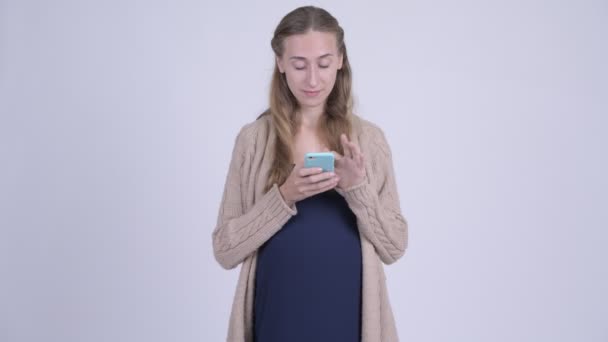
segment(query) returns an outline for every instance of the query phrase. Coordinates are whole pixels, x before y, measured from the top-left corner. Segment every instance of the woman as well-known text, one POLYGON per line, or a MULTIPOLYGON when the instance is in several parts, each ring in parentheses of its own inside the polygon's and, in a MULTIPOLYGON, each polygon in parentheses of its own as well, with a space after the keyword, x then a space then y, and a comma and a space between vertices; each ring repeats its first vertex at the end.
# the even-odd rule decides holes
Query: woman
POLYGON ((407 244, 408 225, 401 213, 389 146, 381 129, 352 113, 351 72, 342 30, 335 18, 323 9, 307 6, 288 13, 278 25, 271 43, 276 59, 270 94, 270 108, 256 120, 244 126, 236 138, 216 227, 212 234, 215 259, 227 270, 242 264, 229 322, 228 341, 333 341, 398 341, 397 333, 386 287, 382 262, 390 265, 404 254, 407 244), (303 167, 305 152, 332 151, 336 157, 335 172, 323 172, 319 169, 303 167))

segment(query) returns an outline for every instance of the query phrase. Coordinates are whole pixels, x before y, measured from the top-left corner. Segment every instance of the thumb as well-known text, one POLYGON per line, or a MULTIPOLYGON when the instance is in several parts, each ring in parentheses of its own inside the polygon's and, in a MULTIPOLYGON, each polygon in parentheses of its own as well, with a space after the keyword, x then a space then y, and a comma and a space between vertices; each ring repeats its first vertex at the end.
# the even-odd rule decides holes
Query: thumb
POLYGON ((339 154, 339 153, 335 151, 331 151, 327 150, 326 152, 331 152, 334 156, 335 160, 338 161, 342 159, 343 157, 343 156, 339 154))
POLYGON ((336 161, 341 159, 344 157, 341 155, 337 152, 332 150, 330 151, 328 147, 327 149, 327 146, 323 146, 322 148, 322 152, 330 152, 333 154, 336 161))

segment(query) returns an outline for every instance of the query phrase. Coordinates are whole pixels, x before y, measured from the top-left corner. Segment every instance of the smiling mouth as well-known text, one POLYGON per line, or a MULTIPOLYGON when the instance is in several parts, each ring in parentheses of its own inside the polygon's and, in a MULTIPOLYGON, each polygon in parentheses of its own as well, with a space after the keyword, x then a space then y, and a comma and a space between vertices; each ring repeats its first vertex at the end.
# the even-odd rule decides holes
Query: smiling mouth
POLYGON ((308 96, 315 96, 319 94, 320 92, 320 90, 314 91, 308 91, 304 90, 303 92, 308 96))

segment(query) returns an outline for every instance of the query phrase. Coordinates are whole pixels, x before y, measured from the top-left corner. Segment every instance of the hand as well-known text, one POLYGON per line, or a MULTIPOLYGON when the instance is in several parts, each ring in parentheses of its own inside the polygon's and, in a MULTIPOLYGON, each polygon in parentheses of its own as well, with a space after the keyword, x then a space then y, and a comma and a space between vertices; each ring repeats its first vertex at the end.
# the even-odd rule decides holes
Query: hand
POLYGON ((332 189, 337 186, 340 179, 334 172, 323 172, 321 168, 314 168, 294 167, 286 181, 278 188, 287 204, 291 207, 296 202, 325 191, 332 189))
POLYGON ((331 151, 335 157, 335 172, 341 178, 337 186, 339 189, 346 189, 362 182, 366 178, 365 162, 365 158, 358 145, 348 140, 347 135, 343 134, 341 136, 341 141, 344 152, 344 157, 335 151, 331 151))

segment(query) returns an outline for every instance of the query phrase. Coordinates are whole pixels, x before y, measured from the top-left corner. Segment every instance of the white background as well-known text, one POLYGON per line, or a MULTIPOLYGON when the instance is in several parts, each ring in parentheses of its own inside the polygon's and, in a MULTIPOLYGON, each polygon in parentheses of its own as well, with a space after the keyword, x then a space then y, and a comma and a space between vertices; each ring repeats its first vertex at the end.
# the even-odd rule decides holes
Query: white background
MULTIPOLYGON (((283 15, 304 3, 293 1, 19 1, 1 0, 0 13, 0 341, 224 341, 239 269, 224 271, 213 258, 211 240, 232 147, 238 130, 266 108, 273 58, 270 47, 271 34, 283 15)), ((386 268, 390 298, 402 341, 440 341, 608 341, 608 159, 608 45, 608 4, 604 1, 477 1, 319 2, 343 24, 353 70, 357 113, 383 128, 393 151, 402 209, 410 225, 410 246, 402 260, 386 268)))

